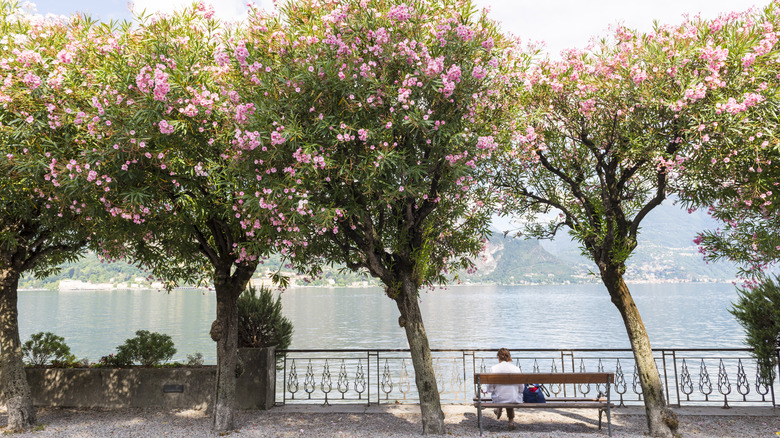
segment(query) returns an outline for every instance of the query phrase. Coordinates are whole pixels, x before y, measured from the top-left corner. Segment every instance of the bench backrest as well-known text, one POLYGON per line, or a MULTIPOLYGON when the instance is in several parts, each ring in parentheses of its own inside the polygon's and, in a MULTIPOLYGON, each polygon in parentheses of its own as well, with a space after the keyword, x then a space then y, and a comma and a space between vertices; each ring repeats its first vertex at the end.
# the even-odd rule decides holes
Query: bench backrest
POLYGON ((614 373, 595 373, 474 373, 475 382, 479 381, 480 384, 551 384, 555 383, 564 384, 602 384, 614 382, 614 373))

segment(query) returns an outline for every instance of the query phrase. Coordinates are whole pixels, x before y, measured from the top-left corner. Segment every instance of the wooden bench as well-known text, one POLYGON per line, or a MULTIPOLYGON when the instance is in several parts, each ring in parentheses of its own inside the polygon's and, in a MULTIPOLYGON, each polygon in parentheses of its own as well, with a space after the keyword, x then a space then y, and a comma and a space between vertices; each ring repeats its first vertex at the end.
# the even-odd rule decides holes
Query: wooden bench
POLYGON ((599 373, 474 373, 474 379, 477 389, 477 395, 475 399, 475 405, 478 410, 478 424, 481 437, 483 433, 482 420, 482 409, 491 408, 541 409, 576 408, 599 408, 599 430, 601 430, 602 422, 602 414, 606 413, 608 428, 608 434, 611 438, 611 411, 610 388, 614 380, 614 373, 599 373), (529 384, 580 384, 602 384, 606 386, 606 396, 591 397, 561 397, 547 398, 547 403, 494 403, 488 399, 482 397, 481 384, 501 384, 506 385, 529 384))

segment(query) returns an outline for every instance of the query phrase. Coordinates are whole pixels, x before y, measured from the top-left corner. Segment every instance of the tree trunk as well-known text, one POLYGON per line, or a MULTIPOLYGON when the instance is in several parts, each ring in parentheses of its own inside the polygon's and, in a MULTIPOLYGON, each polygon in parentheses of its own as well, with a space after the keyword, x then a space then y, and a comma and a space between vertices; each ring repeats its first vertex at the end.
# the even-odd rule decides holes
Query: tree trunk
POLYGON ((616 305, 623 319, 635 359, 642 389, 649 431, 651 436, 669 438, 673 437, 677 434, 678 422, 676 414, 667 406, 658 370, 655 362, 649 338, 639 312, 619 268, 615 268, 607 270, 602 270, 602 278, 610 294, 612 302, 616 305))
POLYGON ((418 300, 418 291, 410 276, 402 280, 401 290, 394 299, 400 312, 399 324, 405 329, 411 352, 411 356, 415 375, 415 380, 419 396, 423 429, 423 434, 445 434, 444 415, 442 410, 428 339, 424 327, 418 300))
POLYGON ((217 270, 214 281, 217 302, 216 319, 212 325, 210 334, 212 339, 217 343, 217 369, 215 383, 212 430, 218 433, 228 432, 234 429, 237 358, 238 351, 237 346, 238 315, 237 308, 237 301, 254 271, 254 267, 238 267, 232 277, 229 275, 231 267, 217 270))
POLYGON ((0 272, 0 362, 2 366, 2 395, 7 407, 7 430, 21 430, 30 428, 36 425, 36 418, 31 394, 24 367, 18 324, 17 291, 20 274, 11 267, 3 266, 0 272))

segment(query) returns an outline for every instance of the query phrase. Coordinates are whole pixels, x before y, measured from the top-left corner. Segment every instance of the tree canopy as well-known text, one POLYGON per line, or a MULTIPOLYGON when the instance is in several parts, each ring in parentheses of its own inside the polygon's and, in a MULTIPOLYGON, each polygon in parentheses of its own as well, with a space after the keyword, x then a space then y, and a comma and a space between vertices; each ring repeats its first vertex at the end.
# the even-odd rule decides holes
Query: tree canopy
POLYGON ((524 132, 502 166, 500 181, 505 187, 506 212, 520 215, 524 224, 521 235, 548 238, 564 227, 581 244, 584 252, 597 264, 601 278, 624 319, 640 373, 651 434, 659 436, 672 436, 677 422, 667 410, 644 325, 623 279, 627 261, 636 247, 642 221, 671 194, 681 194, 685 199, 712 200, 729 182, 741 179, 736 163, 753 162, 770 145, 776 132, 777 76, 773 29, 777 27, 777 4, 772 4, 762 11, 725 15, 711 21, 695 18, 678 25, 657 25, 651 34, 639 34, 621 26, 589 51, 570 50, 559 60, 543 59, 525 74, 526 95, 518 119, 524 132))
POLYGON ((17 291, 20 276, 25 273, 41 276, 54 272, 62 262, 76 259, 87 245, 95 228, 99 227, 103 208, 71 175, 78 174, 93 175, 94 169, 80 164, 83 154, 98 144, 89 132, 94 126, 92 121, 85 119, 85 111, 90 105, 89 89, 93 83, 92 69, 98 59, 90 48, 105 43, 99 36, 87 37, 94 32, 94 23, 80 19, 66 20, 29 15, 11 2, 0 1, 0 75, 3 79, 0 89, 0 208, 0 346, 2 350, 2 388, 8 411, 8 427, 14 431, 35 425, 35 414, 23 367, 18 328, 17 291), (77 49, 79 41, 90 41, 77 49))
MULTIPOLYGON (((396 301, 412 352, 425 433, 443 433, 443 423, 436 384, 418 302, 420 288, 447 282, 447 273, 473 266, 469 258, 478 255, 487 237, 493 196, 487 188, 485 173, 496 149, 510 141, 513 131, 511 87, 515 72, 525 59, 472 2, 449 0, 404 2, 397 0, 302 1, 286 3, 281 9, 283 27, 258 12, 250 16, 247 38, 232 43, 236 66, 256 83, 258 112, 269 97, 278 103, 278 121, 269 144, 293 159, 287 167, 277 169, 288 181, 287 194, 297 204, 279 212, 280 228, 293 233, 279 247, 294 265, 315 275, 323 264, 342 263, 352 270, 364 270, 382 281, 386 295, 396 301), (278 69, 283 80, 274 83, 265 79, 264 69, 278 69)), ((257 192, 244 198, 246 209, 262 212, 269 197, 257 192)))

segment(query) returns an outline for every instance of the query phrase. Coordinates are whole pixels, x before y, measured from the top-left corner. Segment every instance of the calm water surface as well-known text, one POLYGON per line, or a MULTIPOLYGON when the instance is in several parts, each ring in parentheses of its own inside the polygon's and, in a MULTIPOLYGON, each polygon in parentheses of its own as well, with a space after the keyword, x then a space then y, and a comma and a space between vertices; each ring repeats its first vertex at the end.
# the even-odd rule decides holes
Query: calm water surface
MULTIPOLYGON (((516 286, 464 286, 422 293, 421 300, 424 320, 432 348, 586 348, 629 348, 622 320, 602 285, 516 286)), ((75 356, 96 361, 142 329, 166 333, 172 336, 178 350, 177 359, 184 360, 187 354, 202 352, 208 363, 215 363, 215 347, 208 334, 216 309, 214 292, 174 291, 170 293, 153 291, 123 290, 117 291, 21 291, 19 301, 21 338, 24 342, 32 332, 49 331, 64 337, 75 356)), ((286 290, 282 295, 284 313, 293 323, 295 331, 291 348, 304 349, 331 348, 407 348, 404 332, 397 323, 399 313, 392 300, 384 296, 380 288, 300 288, 286 290)), ((744 332, 728 311, 737 294, 732 284, 635 284, 630 286, 655 348, 714 348, 743 347, 744 332)))

